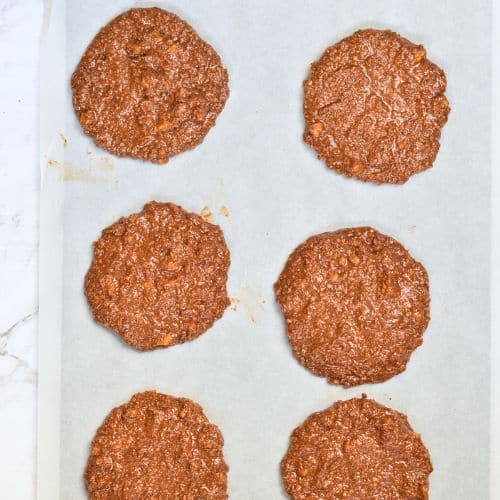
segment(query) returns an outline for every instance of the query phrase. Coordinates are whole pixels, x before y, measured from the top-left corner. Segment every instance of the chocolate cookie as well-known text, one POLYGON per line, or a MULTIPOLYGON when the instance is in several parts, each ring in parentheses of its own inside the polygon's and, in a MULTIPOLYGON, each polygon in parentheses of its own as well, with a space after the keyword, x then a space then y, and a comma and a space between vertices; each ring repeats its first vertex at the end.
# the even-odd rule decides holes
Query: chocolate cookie
POLYGON ((90 500, 105 500, 116 499, 125 500, 148 499, 227 499, 227 467, 223 457, 223 437, 217 426, 210 423, 199 405, 190 400, 149 391, 134 395, 129 402, 112 410, 97 432, 92 442, 90 455, 85 472, 85 481, 90 500))
POLYGON ((223 313, 229 303, 226 286, 230 256, 221 229, 217 226, 203 220, 199 215, 187 212, 179 206, 169 203, 150 202, 142 211, 120 220, 104 230, 99 240, 93 244, 94 254, 91 266, 85 278, 85 292, 92 312, 96 320, 120 335, 132 347, 143 350, 165 347, 191 340, 205 332, 223 313))
POLYGON ((429 319, 429 286, 427 272, 397 241, 368 227, 359 227, 320 234, 308 239, 291 253, 275 286, 277 300, 285 316, 287 333, 294 354, 301 364, 318 376, 327 377, 329 383, 350 386, 371 382, 383 381, 403 371, 413 350, 421 344, 429 319))
POLYGON ((400 184, 406 182, 411 175, 431 167, 439 149, 439 138, 450 109, 444 93, 446 89, 446 77, 441 69, 426 58, 426 52, 423 46, 414 44, 394 32, 366 29, 357 32, 327 49, 319 60, 312 64, 309 79, 304 82, 304 114, 306 125, 304 139, 326 163, 328 167, 346 176, 376 183, 389 183, 400 184))
POLYGON ((365 398, 338 402, 326 410, 312 414, 292 434, 288 451, 281 463, 281 473, 286 491, 293 500, 347 499, 366 500, 378 499, 391 500, 424 500, 428 498, 428 477, 433 470, 428 452, 419 435, 414 432, 405 415, 381 405, 365 398))
POLYGON ((227 73, 214 49, 197 35, 191 26, 174 14, 158 8, 134 8, 116 17, 97 34, 85 52, 71 79, 74 109, 85 132, 93 138, 96 145, 117 155, 164 163, 171 157, 201 143, 223 108, 229 94, 227 73))

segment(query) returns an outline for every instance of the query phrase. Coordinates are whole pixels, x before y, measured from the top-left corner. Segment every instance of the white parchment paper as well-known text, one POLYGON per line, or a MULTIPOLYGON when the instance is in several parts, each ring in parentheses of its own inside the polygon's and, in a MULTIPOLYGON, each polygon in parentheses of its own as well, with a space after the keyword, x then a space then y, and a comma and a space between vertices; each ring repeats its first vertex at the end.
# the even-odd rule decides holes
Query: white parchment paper
POLYGON ((42 68, 42 184, 39 467, 39 499, 86 499, 82 476, 94 432, 112 408, 128 400, 134 392, 152 389, 196 400, 224 433, 230 499, 285 499, 278 469, 292 430, 311 413, 364 392, 378 401, 404 412, 429 449, 433 464, 430 499, 476 500, 489 498, 490 285, 490 92, 491 58, 490 1, 441 0, 327 1, 202 0, 157 2, 187 20, 217 50, 229 72, 231 95, 217 123, 199 147, 176 157, 164 166, 117 158, 99 149, 83 134, 72 110, 69 78, 83 52, 99 28, 133 4, 125 1, 55 0, 49 5, 47 40, 42 68), (310 234, 365 223, 399 240, 428 270, 431 282, 431 320, 423 345, 413 354, 406 372, 384 383, 345 390, 328 384, 302 368, 292 356, 272 288, 289 253, 310 234), (403 186, 377 186, 343 178, 325 167, 302 141, 302 80, 307 76, 309 64, 328 46, 362 27, 390 28, 426 47, 429 58, 444 68, 448 79, 448 96, 452 109, 434 168, 416 176, 403 186), (138 211, 149 200, 172 201, 195 213, 208 205, 223 230, 232 255, 228 293, 241 301, 199 339, 181 346, 140 354, 93 321, 83 294, 83 279, 91 260, 91 244, 116 218, 138 211), (229 217, 218 214, 221 206, 228 207, 229 217))

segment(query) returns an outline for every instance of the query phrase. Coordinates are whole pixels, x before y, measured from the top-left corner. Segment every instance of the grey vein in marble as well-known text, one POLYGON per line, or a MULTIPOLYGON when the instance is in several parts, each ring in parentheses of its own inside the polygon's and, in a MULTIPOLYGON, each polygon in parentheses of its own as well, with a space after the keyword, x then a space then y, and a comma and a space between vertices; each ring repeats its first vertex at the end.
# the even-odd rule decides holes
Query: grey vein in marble
POLYGON ((36 371, 25 358, 24 360, 19 356, 9 351, 9 339, 14 330, 27 322, 32 320, 38 311, 36 310, 17 321, 6 330, 0 333, 0 359, 9 359, 14 361, 14 365, 6 374, 0 375, 0 386, 8 382, 13 375, 20 371, 24 371, 21 380, 29 383, 36 381, 36 371))

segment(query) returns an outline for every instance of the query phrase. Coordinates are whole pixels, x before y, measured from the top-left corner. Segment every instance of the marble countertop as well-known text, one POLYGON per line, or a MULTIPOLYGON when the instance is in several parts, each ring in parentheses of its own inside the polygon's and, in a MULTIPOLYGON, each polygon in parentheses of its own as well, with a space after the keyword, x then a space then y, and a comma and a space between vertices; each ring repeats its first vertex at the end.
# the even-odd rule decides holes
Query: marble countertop
POLYGON ((43 0, 3 0, 0 5, 0 86, 2 93, 0 109, 0 363, 0 497, 4 500, 23 500, 34 498, 35 484, 36 383, 37 377, 36 362, 37 328, 38 208, 39 176, 38 147, 38 66, 39 44, 43 18, 43 0))

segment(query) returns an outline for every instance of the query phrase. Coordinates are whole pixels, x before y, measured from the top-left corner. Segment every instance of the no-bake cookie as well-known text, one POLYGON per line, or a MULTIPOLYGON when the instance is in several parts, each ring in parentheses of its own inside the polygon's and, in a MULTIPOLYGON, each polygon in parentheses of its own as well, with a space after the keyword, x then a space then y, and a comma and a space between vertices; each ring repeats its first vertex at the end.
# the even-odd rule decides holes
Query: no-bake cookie
POLYGON ((71 79, 74 109, 85 133, 91 136, 97 145, 117 155, 164 163, 171 157, 201 143, 223 108, 229 94, 227 74, 216 51, 196 34, 191 26, 174 14, 158 8, 134 8, 116 17, 97 34, 86 50, 71 79))
POLYGON ((423 342, 423 334, 429 321, 429 307, 430 303, 428 275, 423 265, 416 261, 401 244, 369 227, 357 227, 320 234, 310 238, 294 250, 290 256, 275 286, 277 300, 285 316, 287 335, 294 354, 300 363, 318 376, 326 377, 329 383, 350 386, 366 383, 383 381, 403 371, 411 354, 423 342))
POLYGON ((293 500, 314 500, 335 499, 370 500, 376 499, 393 500, 427 500, 429 488, 428 477, 433 470, 428 452, 419 435, 414 432, 405 415, 364 397, 336 403, 328 409, 313 414, 292 433, 289 448, 281 464, 281 473, 285 489, 293 500))
POLYGON ((94 254, 91 266, 85 278, 85 293, 95 319, 119 335, 131 346, 140 350, 148 350, 160 347, 166 347, 194 339, 206 331, 223 313, 229 303, 226 286, 230 257, 221 229, 216 225, 207 222, 200 216, 171 203, 150 202, 140 212, 119 220, 103 231, 101 237, 94 244, 94 254))
POLYGON ((91 449, 84 476, 90 500, 184 499, 227 500, 227 466, 223 457, 223 438, 219 429, 208 421, 201 406, 188 399, 148 391, 135 394, 129 402, 112 410, 98 430, 92 442, 91 449))
POLYGON ((326 163, 328 167, 346 176, 376 183, 404 183, 414 174, 431 167, 440 147, 439 141, 442 128, 446 122, 450 108, 444 93, 447 85, 444 71, 429 60, 423 45, 417 45, 391 31, 367 29, 359 31, 326 49, 319 60, 311 65, 310 74, 304 85, 304 106, 305 128, 304 139, 326 163))

